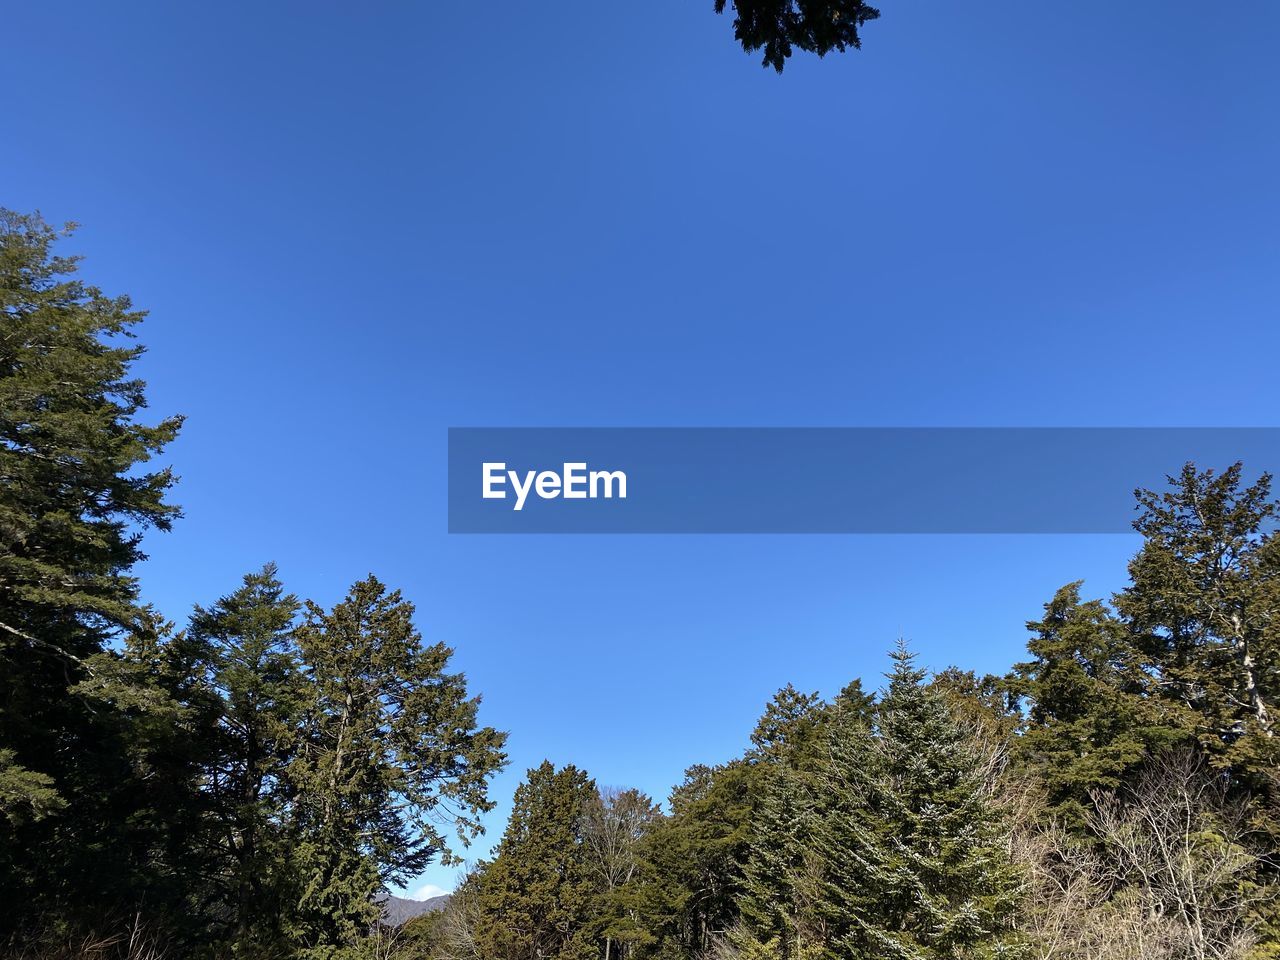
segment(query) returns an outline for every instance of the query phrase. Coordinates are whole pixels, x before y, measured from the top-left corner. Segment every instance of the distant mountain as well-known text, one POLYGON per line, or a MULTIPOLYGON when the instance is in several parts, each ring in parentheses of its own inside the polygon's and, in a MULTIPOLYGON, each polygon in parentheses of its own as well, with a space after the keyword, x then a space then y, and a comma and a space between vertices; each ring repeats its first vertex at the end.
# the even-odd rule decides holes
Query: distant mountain
POLYGON ((417 916, 441 910, 449 901, 452 895, 446 894, 422 901, 402 898, 388 895, 381 898, 383 909, 382 922, 389 926, 401 926, 417 916))

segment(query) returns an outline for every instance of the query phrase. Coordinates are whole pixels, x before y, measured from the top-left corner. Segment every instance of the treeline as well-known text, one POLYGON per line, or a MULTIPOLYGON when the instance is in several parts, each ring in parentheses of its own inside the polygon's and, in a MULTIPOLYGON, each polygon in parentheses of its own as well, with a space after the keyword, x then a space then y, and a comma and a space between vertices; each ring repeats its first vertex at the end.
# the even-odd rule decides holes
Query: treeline
POLYGON ((450 649, 424 643, 413 623, 413 606, 370 576, 328 610, 287 593, 269 565, 176 630, 142 602, 131 569, 141 558, 141 531, 168 528, 179 512, 167 499, 174 477, 146 466, 180 429, 177 417, 143 426, 144 385, 129 372, 141 349, 129 339, 142 314, 76 279, 76 261, 53 252, 57 234, 38 218, 0 211, 0 601, 0 952, 21 957, 199 956, 248 958, 364 956, 386 887, 409 881, 434 859, 453 857, 491 807, 487 780, 504 764, 503 734, 480 725, 463 676, 449 670, 450 649))
POLYGON ((662 812, 637 791, 598 790, 584 771, 543 763, 520 787, 511 821, 492 861, 475 865, 444 912, 417 920, 403 933, 402 956, 440 960, 840 960, 968 958, 1063 960, 1253 960, 1280 956, 1280 779, 1274 713, 1280 677, 1280 546, 1267 476, 1248 486, 1238 465, 1217 474, 1187 466, 1164 493, 1139 492, 1142 546, 1130 565, 1130 584, 1109 603, 1081 599, 1079 583, 1064 586, 1029 627, 1028 659, 1004 676, 978 676, 952 667, 929 678, 899 643, 883 691, 869 696, 856 680, 830 701, 785 686, 767 706, 742 757, 721 765, 690 768, 662 812))
POLYGON ((636 789, 601 789, 584 770, 545 763, 529 772, 492 860, 475 864, 445 909, 395 929, 380 923, 379 897, 439 858, 453 863, 491 805, 486 784, 505 761, 502 734, 480 724, 463 676, 449 670, 449 648, 422 641, 409 602, 370 576, 330 609, 297 600, 269 565, 177 627, 143 602, 133 572, 146 528, 168 529, 179 513, 168 498, 174 477, 149 465, 181 427, 178 418, 143 425, 144 385, 129 372, 141 349, 129 337, 141 313, 77 279, 75 260, 55 253, 56 234, 37 217, 0 212, 0 886, 0 955, 17 958, 248 958, 294 960, 824 960, 1007 958, 1071 960, 1259 960, 1280 956, 1280 758, 1274 730, 1280 671, 1280 542, 1268 476, 1249 484, 1238 464, 1218 474, 1188 466, 1161 492, 1139 492, 1141 547, 1131 564, 1129 586, 1108 601, 1082 599, 1078 583, 1062 588, 1032 624, 1027 659, 1005 675, 980 677, 954 668, 929 676, 900 644, 879 693, 853 682, 830 701, 786 686, 766 707, 742 757, 689 770, 662 807, 636 789))

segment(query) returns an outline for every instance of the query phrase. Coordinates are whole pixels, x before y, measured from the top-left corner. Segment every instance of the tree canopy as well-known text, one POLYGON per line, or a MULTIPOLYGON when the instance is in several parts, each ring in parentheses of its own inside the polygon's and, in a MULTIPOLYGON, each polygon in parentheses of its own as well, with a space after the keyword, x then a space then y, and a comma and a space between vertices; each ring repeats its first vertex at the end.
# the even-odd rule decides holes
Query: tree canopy
POLYGON ((844 52, 847 48, 861 48, 860 31, 864 24, 879 17, 881 11, 861 0, 715 0, 715 12, 722 14, 731 5, 734 16, 733 26, 736 38, 747 52, 763 50, 763 64, 781 73, 794 50, 815 53, 821 57, 832 51, 844 52))
MULTIPOLYGON (((179 629, 145 602, 135 572, 144 536, 168 530, 178 516, 171 471, 158 463, 181 418, 146 419, 145 385, 131 371, 142 349, 131 337, 143 314, 77 279, 77 261, 54 251, 60 235, 37 217, 0 211, 0 850, 0 958, 283 960, 969 960, 1274 960, 1280 956, 1280 755, 1280 550, 1270 476, 1186 465, 1159 490, 1137 490, 1139 545, 1124 589, 1111 598, 1088 598, 1078 581, 1062 586, 1028 624, 1027 657, 1002 676, 981 676, 955 665, 930 674, 900 642, 882 690, 871 694, 856 677, 829 697, 785 683, 742 737, 740 753, 689 767, 662 807, 634 787, 598 787, 586 769, 549 760, 527 772, 492 860, 475 863, 443 910, 400 928, 385 915, 385 898, 434 863, 457 864, 495 806, 489 782, 505 763, 505 734, 481 723, 481 705, 444 644, 423 638, 413 603, 370 573, 332 604, 299 599, 272 563, 212 590, 179 629)), ((738 5, 742 36, 782 63, 792 46, 819 52, 853 43, 870 7, 738 5)))

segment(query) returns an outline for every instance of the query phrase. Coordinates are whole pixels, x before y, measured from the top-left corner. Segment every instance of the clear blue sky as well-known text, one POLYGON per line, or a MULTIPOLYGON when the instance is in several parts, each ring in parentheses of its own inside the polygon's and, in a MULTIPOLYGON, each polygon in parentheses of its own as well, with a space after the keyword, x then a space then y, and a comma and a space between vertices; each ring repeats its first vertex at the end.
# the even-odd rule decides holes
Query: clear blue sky
MULTIPOLYGON (((709 0, 635 3, 173 2, 14 4, 5 14, 5 149, 0 152, 0 203, 80 222, 88 275, 153 311, 143 331, 154 411, 190 417, 171 453, 187 515, 171 535, 148 539, 145 592, 174 619, 234 587, 240 574, 274 558, 292 589, 327 603, 371 570, 416 601, 424 634, 453 644, 492 724, 510 730, 511 769, 495 783, 494 841, 524 769, 546 757, 663 796, 687 764, 735 755, 768 695, 786 681, 830 694, 855 675, 874 679, 895 636, 910 637, 929 665, 1002 671, 1021 654, 1025 622, 1062 582, 1085 576, 1094 594, 1120 587, 1133 537, 449 537, 445 532, 445 429, 452 425, 1276 425, 1280 287, 1280 4, 1258 0, 1223 5, 1149 0, 1103 5, 885 0, 860 53, 794 62, 780 78, 740 52, 709 0)), ((433 868, 422 881, 448 886, 451 872, 433 868)))

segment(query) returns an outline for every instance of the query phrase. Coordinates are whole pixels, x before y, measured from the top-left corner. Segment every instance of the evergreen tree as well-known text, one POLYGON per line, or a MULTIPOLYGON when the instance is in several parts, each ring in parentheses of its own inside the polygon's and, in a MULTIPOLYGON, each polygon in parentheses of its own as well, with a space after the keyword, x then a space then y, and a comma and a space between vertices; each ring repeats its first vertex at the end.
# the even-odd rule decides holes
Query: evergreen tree
MULTIPOLYGON (((1130 584, 1116 600, 1146 658, 1148 670, 1157 680, 1152 697, 1184 721, 1214 768, 1225 778, 1234 801, 1251 804, 1259 812, 1254 824, 1273 851, 1280 846, 1280 821, 1264 811, 1274 810, 1280 796, 1280 739, 1277 735, 1277 700, 1280 696, 1280 538, 1275 530, 1280 504, 1271 496, 1271 477, 1264 473, 1254 484, 1246 485, 1239 462, 1219 474, 1187 464, 1165 492, 1137 491, 1142 512, 1134 526, 1145 538, 1141 549, 1130 565, 1130 584)), ((1258 924, 1274 954, 1280 951, 1280 906, 1273 897, 1259 908, 1258 924)), ((1280 872, 1275 856, 1263 858, 1259 884, 1273 886, 1280 872)))
POLYGON ((465 844, 481 830, 477 817, 494 806, 487 797, 488 778, 505 763, 504 734, 475 724, 479 698, 468 697, 464 676, 445 672, 453 651, 440 643, 426 647, 412 622, 414 607, 371 576, 353 586, 346 599, 327 612, 310 602, 295 636, 303 668, 301 720, 295 756, 286 773, 297 835, 295 855, 299 898, 292 934, 296 941, 311 949, 354 946, 380 915, 373 898, 383 886, 408 882, 437 856, 457 862, 440 822, 451 819, 457 838, 465 844))
POLYGON ((738 902, 740 917, 729 938, 743 957, 775 957, 785 960, 806 954, 804 909, 800 901, 801 879, 807 869, 806 856, 813 826, 815 774, 825 762, 827 725, 840 714, 858 715, 869 703, 856 680, 843 690, 835 705, 827 705, 817 693, 801 695, 788 683, 769 703, 754 732, 748 757, 753 763, 754 796, 749 843, 738 902))
POLYGON ((1006 686, 1026 711, 1024 734, 1014 742, 1014 762, 1044 786, 1047 800, 1045 814, 1061 820, 1071 831, 1085 832, 1093 807, 1092 795, 1098 791, 1112 791, 1136 776, 1147 756, 1171 747, 1185 737, 1185 728, 1148 696, 1152 680, 1126 626, 1099 601, 1081 602, 1078 582, 1062 587, 1046 606, 1042 620, 1027 623, 1034 635, 1027 646, 1034 659, 1016 666, 1006 686))
POLYGON ((571 765, 559 770, 548 761, 529 771, 525 781, 516 791, 512 815, 494 858, 481 875, 478 896, 479 921, 476 937, 478 953, 487 960, 586 960, 596 953, 590 932, 594 887, 585 836, 590 807, 595 801, 596 787, 586 774, 571 765))
POLYGON ((729 939, 745 960, 757 957, 785 960, 812 955, 813 944, 807 937, 812 928, 804 897, 816 814, 811 778, 782 762, 774 762, 756 773, 762 783, 761 795, 753 813, 750 841, 738 903, 740 918, 729 939))
POLYGON ((640 875, 630 894, 649 934, 642 951, 646 956, 685 957, 706 953, 715 940, 735 926, 749 851, 752 817, 758 794, 757 766, 741 760, 717 767, 699 765, 689 768, 669 798, 670 815, 649 830, 642 844, 640 875))
POLYGON ((822 871, 812 880, 814 913, 825 939, 822 954, 834 958, 902 958, 908 960, 1009 956, 1017 949, 1011 925, 1020 885, 1008 858, 1004 827, 978 771, 980 767, 939 691, 926 685, 912 655, 901 645, 893 655, 895 666, 877 712, 875 733, 859 725, 840 724, 832 728, 829 769, 823 779, 826 808, 816 825, 812 852, 822 871))
POLYGON ((837 714, 843 714, 848 718, 870 724, 874 713, 875 703, 875 696, 865 692, 860 679, 855 678, 847 684, 836 697, 831 710, 837 714))
POLYGON ((862 0, 715 0, 715 11, 722 14, 730 2, 735 12, 734 26, 735 36, 747 52, 764 49, 763 63, 781 73, 794 48, 823 55, 834 50, 842 52, 850 47, 861 48, 860 28, 867 22, 879 18, 879 10, 862 0))
POLYGON ((110 297, 75 277, 78 259, 54 253, 57 234, 38 217, 0 210, 0 305, 4 316, 0 356, 0 900, 23 909, 4 912, 0 930, 41 911, 65 921, 78 911, 92 916, 114 906, 136 906, 142 889, 126 889, 142 866, 134 859, 157 841, 150 830, 161 827, 146 791, 132 789, 142 738, 158 715, 137 710, 113 712, 112 702, 157 703, 159 688, 130 694, 119 686, 130 674, 105 657, 110 644, 154 632, 153 618, 140 603, 132 568, 141 558, 141 532, 150 527, 167 530, 179 510, 165 499, 174 479, 169 470, 145 467, 179 431, 178 417, 148 427, 137 420, 145 405, 145 385, 129 372, 143 348, 127 341, 142 316, 125 297, 110 297), (122 835, 134 824, 145 825, 146 839, 122 835), (83 880, 101 876, 105 883, 96 888, 83 880))
POLYGON ((1254 485, 1244 486, 1240 463, 1219 474, 1187 464, 1167 492, 1138 491, 1142 513, 1134 526, 1144 537, 1143 547, 1130 565, 1130 586, 1118 597, 1118 606, 1141 643, 1159 680, 1159 695, 1195 716, 1198 740, 1214 761, 1261 789, 1280 760, 1275 717, 1280 689, 1280 539, 1273 528, 1279 504, 1270 497, 1270 475, 1263 475, 1254 485))
POLYGON ((767 705, 751 736, 754 758, 774 759, 795 754, 814 739, 814 732, 822 722, 824 705, 818 693, 802 694, 790 683, 779 690, 767 705))
POLYGON ((172 636, 172 625, 145 608, 119 648, 93 654, 85 660, 86 677, 69 690, 93 717, 94 752, 69 765, 60 786, 77 799, 67 810, 92 839, 86 844, 84 834, 56 838, 47 854, 58 866, 57 901, 75 922, 55 925, 88 935, 100 933, 104 918, 132 916, 177 947, 197 942, 211 913, 203 885, 217 867, 207 843, 207 807, 198 788, 204 751, 215 710, 212 701, 202 692, 180 641, 172 636))
POLYGON ((282 949, 282 920, 289 910, 291 891, 288 786, 284 773, 293 758, 302 697, 302 679, 291 632, 301 604, 292 594, 286 594, 273 564, 243 578, 243 586, 208 609, 196 607, 185 642, 200 665, 207 686, 217 698, 217 717, 205 765, 203 788, 209 804, 213 839, 227 863, 218 880, 224 887, 222 908, 230 929, 222 932, 237 948, 237 956, 269 955, 282 949))

